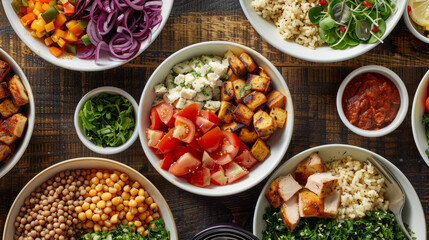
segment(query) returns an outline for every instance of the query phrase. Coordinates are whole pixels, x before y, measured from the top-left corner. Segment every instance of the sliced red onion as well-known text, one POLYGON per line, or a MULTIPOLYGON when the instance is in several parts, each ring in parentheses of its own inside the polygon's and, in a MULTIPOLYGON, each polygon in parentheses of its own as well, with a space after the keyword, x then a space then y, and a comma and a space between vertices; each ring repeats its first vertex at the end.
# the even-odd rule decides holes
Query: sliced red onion
POLYGON ((93 59, 95 55, 95 51, 96 49, 94 45, 87 45, 89 46, 82 45, 78 45, 77 48, 77 57, 81 59, 93 59))

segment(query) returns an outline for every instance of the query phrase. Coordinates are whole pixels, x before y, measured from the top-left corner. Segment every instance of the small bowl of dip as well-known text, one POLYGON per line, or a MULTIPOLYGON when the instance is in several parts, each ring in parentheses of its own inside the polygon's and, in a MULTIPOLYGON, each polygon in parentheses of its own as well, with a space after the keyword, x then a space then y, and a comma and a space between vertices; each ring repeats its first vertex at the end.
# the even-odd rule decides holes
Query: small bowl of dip
POLYGON ((374 65, 370 65, 356 69, 347 76, 341 84, 338 91, 336 102, 338 114, 343 122, 352 132, 365 137, 379 137, 387 135, 396 129, 403 121, 406 115, 408 108, 408 95, 406 87, 400 77, 395 73, 389 69, 381 66, 374 65))

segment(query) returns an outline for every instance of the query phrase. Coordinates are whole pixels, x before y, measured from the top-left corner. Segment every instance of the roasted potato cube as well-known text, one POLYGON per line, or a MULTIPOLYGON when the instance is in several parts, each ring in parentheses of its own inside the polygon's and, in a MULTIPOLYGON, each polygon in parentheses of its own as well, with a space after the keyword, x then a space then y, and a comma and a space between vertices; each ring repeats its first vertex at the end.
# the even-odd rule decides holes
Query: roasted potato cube
POLYGON ((278 91, 276 90, 274 90, 270 92, 270 93, 267 97, 267 107, 271 109, 274 107, 283 108, 285 108, 284 107, 286 103, 286 97, 278 91))
POLYGON ((260 106, 267 102, 267 100, 266 96, 262 93, 257 91, 254 91, 248 95, 243 99, 243 103, 247 105, 252 111, 254 111, 260 106))
POLYGON ((221 101, 221 105, 219 111, 218 116, 222 121, 226 123, 230 123, 232 121, 233 117, 234 110, 237 108, 232 104, 226 101, 221 101))
POLYGON ((223 130, 232 132, 236 132, 240 130, 240 129, 246 125, 239 123, 238 123, 234 121, 231 121, 233 122, 223 124, 221 128, 223 130))
POLYGON ((269 91, 268 90, 270 83, 270 79, 259 75, 249 74, 247 80, 246 84, 252 86, 252 90, 261 92, 265 94, 269 91))
POLYGON ((270 116, 273 117, 274 120, 279 128, 283 128, 287 120, 287 111, 282 108, 274 107, 273 107, 270 112, 270 116))
POLYGON ((18 137, 9 132, 0 125, 0 141, 8 145, 10 145, 18 139, 18 137))
POLYGON ((231 68, 228 68, 226 75, 227 75, 227 81, 234 81, 239 78, 238 76, 234 74, 231 68))
POLYGON ((234 92, 233 85, 231 81, 224 81, 221 87, 221 100, 224 101, 229 101, 233 99, 234 97, 234 92))
POLYGON ((1 82, 0 85, 0 99, 2 99, 10 96, 10 91, 9 93, 8 84, 5 82, 1 82))
POLYGON ((250 86, 245 84, 247 83, 242 79, 238 79, 234 81, 233 80, 234 97, 237 104, 242 102, 243 98, 249 94, 250 94, 250 86))
POLYGON ((9 82, 9 90, 11 94, 13 102, 16 106, 21 106, 27 104, 29 101, 28 97, 27 92, 18 75, 14 75, 12 79, 9 82))
POLYGON ((251 152, 252 154, 257 160, 262 162, 263 161, 267 158, 270 153, 270 151, 269 146, 264 143, 261 139, 257 139, 257 140, 252 147, 251 152))
POLYGON ((233 57, 229 57, 228 59, 231 70, 232 68, 233 73, 239 77, 242 77, 247 74, 247 70, 243 62, 236 56, 231 56, 233 57))
POLYGON ((19 108, 20 108, 19 106, 15 106, 12 101, 8 98, 1 103, 0 104, 0 113, 2 118, 7 118, 18 112, 19 108))
POLYGON ((282 200, 280 197, 278 192, 279 188, 279 181, 277 180, 273 180, 275 181, 272 181, 268 190, 267 190, 265 194, 266 198, 271 205, 275 208, 277 208, 282 204, 282 200))
POLYGON ((260 138, 267 139, 274 133, 277 127, 276 123, 272 117, 267 113, 265 111, 259 110, 258 112, 254 114, 253 120, 253 124, 255 128, 256 132, 260 138))
POLYGON ((254 112, 245 105, 243 104, 239 104, 235 110, 233 116, 234 120, 247 126, 249 126, 251 123, 254 112))
POLYGON ((7 158, 10 154, 12 151, 12 150, 9 146, 4 144, 0 144, 0 162, 1 162, 7 159, 7 158))
POLYGON ((15 136, 19 138, 21 137, 24 131, 27 121, 27 117, 20 113, 17 113, 12 116, 6 119, 0 124, 0 128, 5 130, 15 136))
POLYGON ((244 52, 239 57, 244 64, 246 68, 247 72, 252 73, 256 72, 258 70, 258 66, 257 65, 254 61, 252 57, 248 54, 244 52))
POLYGON ((268 78, 271 82, 271 79, 267 72, 266 72, 264 68, 260 67, 259 66, 259 70, 258 75, 259 75, 263 77, 268 78))
POLYGON ((8 74, 10 70, 10 67, 8 63, 4 61, 0 60, 0 81, 3 81, 4 79, 8 74))
POLYGON ((243 127, 240 132, 239 137, 240 140, 245 143, 255 143, 258 138, 258 136, 255 130, 248 127, 243 127))

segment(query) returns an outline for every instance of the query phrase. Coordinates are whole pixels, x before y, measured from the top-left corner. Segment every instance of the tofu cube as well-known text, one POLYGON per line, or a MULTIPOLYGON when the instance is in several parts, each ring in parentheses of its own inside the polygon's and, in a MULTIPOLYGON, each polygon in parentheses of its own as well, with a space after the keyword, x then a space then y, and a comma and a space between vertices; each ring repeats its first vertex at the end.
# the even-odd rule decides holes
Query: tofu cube
POLYGON ((273 117, 274 120, 279 128, 283 128, 287 120, 287 111, 281 108, 275 107, 273 107, 270 112, 270 116, 273 117))
POLYGON ((261 92, 264 94, 265 94, 269 91, 268 90, 270 83, 270 79, 259 75, 249 74, 247 80, 247 84, 252 86, 252 90, 261 92))
POLYGON ((255 130, 248 127, 243 127, 240 132, 239 137, 240 140, 245 143, 255 143, 258 138, 258 136, 255 130))
POLYGON ((267 107, 271 109, 274 107, 283 108, 285 107, 286 103, 286 97, 278 91, 276 90, 274 90, 270 92, 270 93, 267 97, 267 107))
POLYGON ((9 90, 11 94, 13 102, 16 106, 21 106, 27 104, 29 101, 28 97, 27 92, 18 75, 14 75, 12 79, 9 82, 9 90))
POLYGON ((258 112, 254 114, 253 119, 253 124, 256 131, 256 132, 260 138, 264 139, 268 139, 275 131, 277 127, 276 123, 272 117, 267 113, 265 111, 259 110, 258 112))
POLYGON ((232 120, 234 111, 236 108, 233 104, 226 101, 221 101, 221 104, 218 116, 222 121, 226 123, 230 123, 232 120))
POLYGON ((236 56, 232 56, 228 58, 229 63, 231 70, 232 68, 233 73, 239 77, 242 77, 247 74, 247 70, 243 62, 236 56))
POLYGON ((0 60, 0 81, 3 81, 8 74, 10 70, 10 67, 8 63, 4 61, 0 60))
POLYGON ((250 109, 244 104, 239 104, 234 111, 234 112, 233 116, 234 120, 247 126, 249 126, 251 123, 254 112, 250 109))
POLYGON ((234 81, 233 82, 234 97, 237 104, 242 102, 243 98, 247 96, 247 95, 251 93, 250 89, 246 90, 246 87, 249 88, 246 84, 246 82, 242 79, 238 79, 234 81))
POLYGON ((259 161, 261 162, 263 161, 269 156, 270 152, 269 146, 265 144, 262 140, 258 139, 257 140, 252 147, 251 152, 254 157, 259 161))
POLYGON ((2 118, 7 118, 18 112, 20 107, 19 106, 15 106, 12 101, 8 98, 1 103, 0 104, 0 113, 2 118))
POLYGON ((224 101, 231 101, 234 97, 234 92, 233 85, 231 81, 224 81, 221 87, 221 100, 224 101))
POLYGON ((243 103, 247 105, 252 111, 254 111, 260 106, 267 102, 267 100, 266 96, 262 93, 257 91, 254 91, 248 95, 243 99, 243 103))
POLYGON ((258 66, 257 65, 254 61, 252 57, 248 54, 244 52, 239 57, 244 64, 246 68, 247 72, 252 73, 256 72, 258 70, 258 66))
POLYGON ((231 121, 233 122, 223 124, 221 128, 223 130, 232 132, 236 132, 238 131, 246 125, 239 123, 238 123, 234 121, 231 121))

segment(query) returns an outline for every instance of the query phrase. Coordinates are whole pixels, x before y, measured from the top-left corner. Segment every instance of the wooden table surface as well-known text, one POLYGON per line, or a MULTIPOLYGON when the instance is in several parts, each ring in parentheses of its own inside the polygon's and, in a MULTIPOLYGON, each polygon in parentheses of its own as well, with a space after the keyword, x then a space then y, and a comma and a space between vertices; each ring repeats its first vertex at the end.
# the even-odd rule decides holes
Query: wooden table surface
POLYGON ((102 86, 110 85, 124 89, 138 101, 149 77, 159 64, 170 55, 180 49, 194 43, 213 40, 231 41, 251 47, 264 55, 279 69, 291 91, 295 113, 295 125, 292 140, 283 162, 302 151, 321 144, 338 143, 356 145, 376 152, 387 158, 405 173, 419 195, 427 220, 429 216, 429 169, 420 156, 413 140, 410 119, 411 104, 418 84, 428 68, 429 47, 414 37, 408 30, 402 20, 388 37, 385 42, 362 56, 343 62, 328 64, 322 64, 303 61, 284 54, 271 46, 258 35, 245 17, 238 0, 176 0, 169 18, 161 34, 147 50, 131 62, 112 70, 90 73, 69 71, 55 66, 45 61, 32 52, 17 36, 10 25, 0 5, 0 47, 10 54, 20 65, 30 81, 36 102, 36 119, 33 135, 27 150, 17 165, 5 176, 0 180, 0 236, 10 207, 14 199, 24 185, 39 172, 51 165, 67 159, 88 156, 107 157, 127 164, 138 170, 152 181, 166 198, 175 218, 180 239, 189 239, 207 225, 222 222, 234 222, 251 231, 253 213, 257 198, 265 181, 250 190, 230 197, 212 198, 195 195, 179 189, 161 177, 148 161, 138 140, 125 152, 110 156, 99 155, 84 147, 76 135, 73 120, 74 110, 81 97, 90 90, 102 86), (406 84, 410 100, 410 105, 406 119, 397 130, 385 137, 371 139, 358 136, 347 129, 337 115, 335 101, 338 87, 347 74, 360 66, 376 64, 390 68, 400 76, 406 84))

